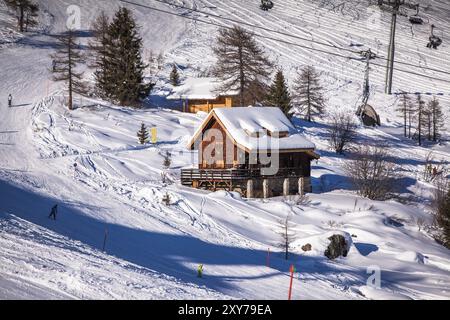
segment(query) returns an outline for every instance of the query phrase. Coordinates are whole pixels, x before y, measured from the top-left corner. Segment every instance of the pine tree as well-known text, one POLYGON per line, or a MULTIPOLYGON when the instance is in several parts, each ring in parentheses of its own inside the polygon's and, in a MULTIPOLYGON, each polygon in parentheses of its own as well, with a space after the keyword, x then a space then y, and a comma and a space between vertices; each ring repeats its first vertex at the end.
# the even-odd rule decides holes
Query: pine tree
POLYGON ((430 140, 437 142, 440 138, 441 134, 441 130, 444 125, 444 122, 442 108, 440 104, 439 100, 434 97, 433 100, 429 101, 428 105, 427 106, 427 111, 430 116, 430 123, 431 127, 430 140))
POLYGON ((57 50, 56 53, 51 55, 54 65, 54 70, 53 68, 54 75, 53 77, 54 81, 64 81, 67 85, 69 96, 68 106, 69 110, 73 110, 73 93, 83 94, 86 92, 86 88, 82 80, 83 72, 77 72, 76 69, 77 65, 84 62, 84 58, 79 49, 79 45, 76 43, 77 39, 75 32, 73 30, 69 30, 57 38, 60 44, 60 49, 57 50))
POLYGON ((107 98, 107 89, 106 89, 108 69, 109 68, 107 52, 108 37, 109 19, 103 10, 95 20, 92 25, 93 39, 89 44, 89 48, 93 53, 93 61, 89 66, 95 69, 94 75, 96 82, 96 88, 98 95, 104 98, 107 98))
POLYGON ((172 70, 170 74, 170 83, 174 86, 179 86, 180 82, 178 71, 176 64, 173 64, 173 66, 172 70))
POLYGON ((283 73, 280 69, 276 74, 275 78, 272 85, 271 85, 267 99, 268 105, 280 107, 283 112, 284 112, 286 116, 290 117, 291 103, 291 97, 283 73))
POLYGON ((253 35, 237 25, 231 29, 223 29, 219 30, 219 35, 217 39, 217 44, 213 47, 213 51, 217 57, 217 63, 214 69, 214 73, 223 83, 218 90, 223 91, 238 91, 240 105, 251 104, 264 99, 267 93, 265 86, 269 77, 272 64, 265 55, 263 51, 257 44, 253 35))
POLYGON ((108 66, 106 74, 105 92, 109 99, 122 105, 134 106, 138 106, 141 100, 147 97, 154 84, 145 84, 143 73, 147 66, 143 63, 141 54, 142 46, 142 39, 138 34, 136 24, 129 10, 122 7, 117 11, 113 20, 108 29, 106 50, 107 62, 108 66))
POLYGON ((18 27, 20 32, 24 32, 28 26, 35 25, 37 23, 35 19, 39 10, 38 4, 30 0, 4 0, 4 1, 8 7, 16 12, 18 23, 18 27))
POLYGON ((141 126, 140 130, 137 133, 138 140, 141 145, 147 144, 149 137, 148 131, 144 123, 142 123, 141 126))
POLYGON ((305 117, 307 121, 311 122, 314 116, 322 114, 325 109, 325 104, 323 94, 323 89, 319 82, 319 75, 312 66, 306 66, 298 75, 294 85, 294 105, 298 112, 305 114, 305 117))
POLYGON ((420 94, 418 94, 417 97, 416 107, 417 121, 417 138, 419 145, 422 145, 423 137, 424 124, 426 123, 425 116, 425 103, 422 98, 420 94))

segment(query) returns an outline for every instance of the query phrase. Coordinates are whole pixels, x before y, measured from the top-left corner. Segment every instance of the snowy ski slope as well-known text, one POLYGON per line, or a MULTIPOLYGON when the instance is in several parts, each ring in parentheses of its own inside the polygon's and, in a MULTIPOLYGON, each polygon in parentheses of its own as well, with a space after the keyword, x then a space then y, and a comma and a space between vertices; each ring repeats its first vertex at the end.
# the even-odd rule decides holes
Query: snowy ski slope
MULTIPOLYGON (((299 271, 294 286, 294 299, 448 299, 450 295, 450 252, 436 243, 427 230, 418 230, 418 218, 431 224, 430 205, 432 185, 420 181, 424 158, 431 148, 418 147, 401 137, 400 119, 393 114, 397 99, 383 95, 384 68, 373 66, 371 78, 372 104, 381 112, 383 127, 376 129, 359 129, 362 143, 388 143, 395 163, 402 166, 402 201, 375 202, 357 197, 349 185, 341 166, 346 159, 329 152, 323 123, 311 125, 296 119, 296 123, 317 146, 323 158, 313 167, 314 192, 302 207, 281 198, 266 200, 244 200, 238 194, 222 192, 212 193, 180 187, 178 181, 179 169, 195 164, 195 154, 185 150, 185 144, 205 115, 184 114, 171 109, 164 97, 171 90, 162 76, 149 103, 161 107, 135 111, 86 98, 77 101, 87 107, 68 113, 63 105, 62 86, 49 80, 50 54, 55 46, 54 36, 64 29, 68 1, 40 0, 42 18, 38 33, 23 36, 15 33, 4 8, 0 7, 0 71, 0 113, 0 298, 101 299, 168 299, 187 298, 286 299, 289 264, 294 263, 299 271), (348 258, 330 262, 322 256, 324 241, 332 231, 355 236, 348 258), (278 222, 292 212, 297 238, 290 262, 283 261, 279 246, 278 222), (137 145, 135 133, 141 121, 158 128, 158 144, 141 147, 137 145), (367 267, 376 265, 382 269, 382 290, 374 290, 366 285, 367 267), (173 183, 161 183, 162 163, 165 150, 173 154, 168 177, 173 183), (53 203, 60 203, 60 213, 56 223, 46 218, 53 203), (8 93, 13 93, 15 107, 8 109, 5 103, 8 93), (166 192, 171 195, 172 204, 169 208, 160 201, 166 192), (205 277, 198 280, 195 268, 204 263, 205 277), (303 253, 299 247, 309 242, 313 245, 313 252, 303 253), (270 268, 265 266, 268 247, 273 251, 270 268), (105 230, 108 230, 106 253, 102 253, 105 230)), ((151 0, 134 0, 141 4, 223 25, 231 25, 214 14, 291 34, 295 38, 255 28, 251 30, 263 36, 281 39, 285 42, 259 37, 258 41, 292 81, 299 67, 312 63, 322 72, 330 107, 354 110, 362 91, 364 63, 306 49, 287 42, 353 57, 358 56, 345 50, 333 49, 317 42, 357 51, 369 48, 386 57, 389 15, 377 13, 376 7, 368 7, 366 1, 275 1, 274 10, 265 13, 257 8, 259 1, 238 1, 186 0, 173 3, 209 13, 196 13, 151 0)), ((151 51, 164 53, 166 64, 162 75, 169 74, 173 61, 182 66, 184 77, 202 74, 215 62, 210 50, 217 27, 134 5, 122 3, 132 9, 140 26, 145 44, 144 57, 151 51)), ((450 2, 429 0, 422 2, 430 7, 422 14, 437 26, 444 43, 436 52, 425 47, 430 25, 411 28, 406 18, 399 18, 397 60, 450 72, 448 62, 450 37, 440 30, 450 30, 450 2)), ((450 83, 396 71, 393 91, 450 92, 450 83)), ((111 15, 122 2, 82 0, 77 2, 81 9, 82 30, 88 30, 92 20, 102 9, 111 15)), ((433 148, 439 160, 450 161, 450 147, 446 142, 433 148)), ((422 72, 432 78, 450 78, 437 72, 414 67, 414 73, 422 72)), ((450 99, 442 98, 448 112, 450 99)))

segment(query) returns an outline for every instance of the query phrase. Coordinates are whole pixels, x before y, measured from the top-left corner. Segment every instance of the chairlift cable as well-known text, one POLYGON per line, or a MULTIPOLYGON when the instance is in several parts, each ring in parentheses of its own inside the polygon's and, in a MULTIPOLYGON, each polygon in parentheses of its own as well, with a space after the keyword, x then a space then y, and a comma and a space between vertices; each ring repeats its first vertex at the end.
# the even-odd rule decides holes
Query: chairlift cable
MULTIPOLYGON (((315 48, 281 39, 279 38, 271 37, 255 33, 253 35, 256 37, 279 42, 287 44, 305 49, 322 53, 350 60, 361 61, 361 58, 352 57, 321 49, 315 48)), ((214 22, 203 20, 199 18, 187 16, 177 13, 171 12, 166 10, 153 7, 137 3, 127 0, 120 0, 120 2, 126 3, 137 6, 143 7, 147 9, 170 15, 177 16, 186 19, 211 25, 222 28, 232 29, 233 27, 214 22)), ((429 79, 447 83, 450 83, 450 79, 438 78, 420 73, 397 68, 396 66, 393 70, 429 79)), ((384 68, 387 68, 387 66, 382 64, 372 63, 372 65, 384 68)), ((450 72, 435 70, 444 74, 450 75, 450 72)), ((419 68, 433 70, 428 68, 420 66, 414 65, 414 66, 419 68)), ((356 52, 351 49, 351 53, 360 54, 360 52, 356 52)), ((159 0, 152 0, 155 1, 162 2, 159 0)), ((383 59, 381 58, 377 56, 377 58, 383 59)))

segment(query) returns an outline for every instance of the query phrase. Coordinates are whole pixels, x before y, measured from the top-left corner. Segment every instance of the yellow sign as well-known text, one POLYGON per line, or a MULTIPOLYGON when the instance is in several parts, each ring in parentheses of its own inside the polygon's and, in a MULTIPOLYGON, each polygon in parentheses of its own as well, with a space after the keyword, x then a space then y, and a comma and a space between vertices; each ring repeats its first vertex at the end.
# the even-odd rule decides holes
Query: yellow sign
POLYGON ((151 128, 151 141, 153 144, 157 143, 157 128, 155 127, 153 128, 151 128))

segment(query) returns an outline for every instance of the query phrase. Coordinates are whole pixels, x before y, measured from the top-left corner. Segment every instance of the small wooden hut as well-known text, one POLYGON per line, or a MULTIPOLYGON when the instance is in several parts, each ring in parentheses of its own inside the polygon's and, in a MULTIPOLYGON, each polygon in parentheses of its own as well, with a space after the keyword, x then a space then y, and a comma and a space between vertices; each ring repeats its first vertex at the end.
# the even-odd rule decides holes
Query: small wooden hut
POLYGON ((205 112, 209 112, 215 108, 228 108, 236 106, 237 99, 238 95, 238 91, 228 91, 224 92, 219 90, 220 84, 217 78, 206 77, 204 78, 189 78, 180 86, 174 88, 172 92, 167 98, 169 100, 177 100, 182 101, 183 107, 183 112, 196 113, 200 111, 205 112))

